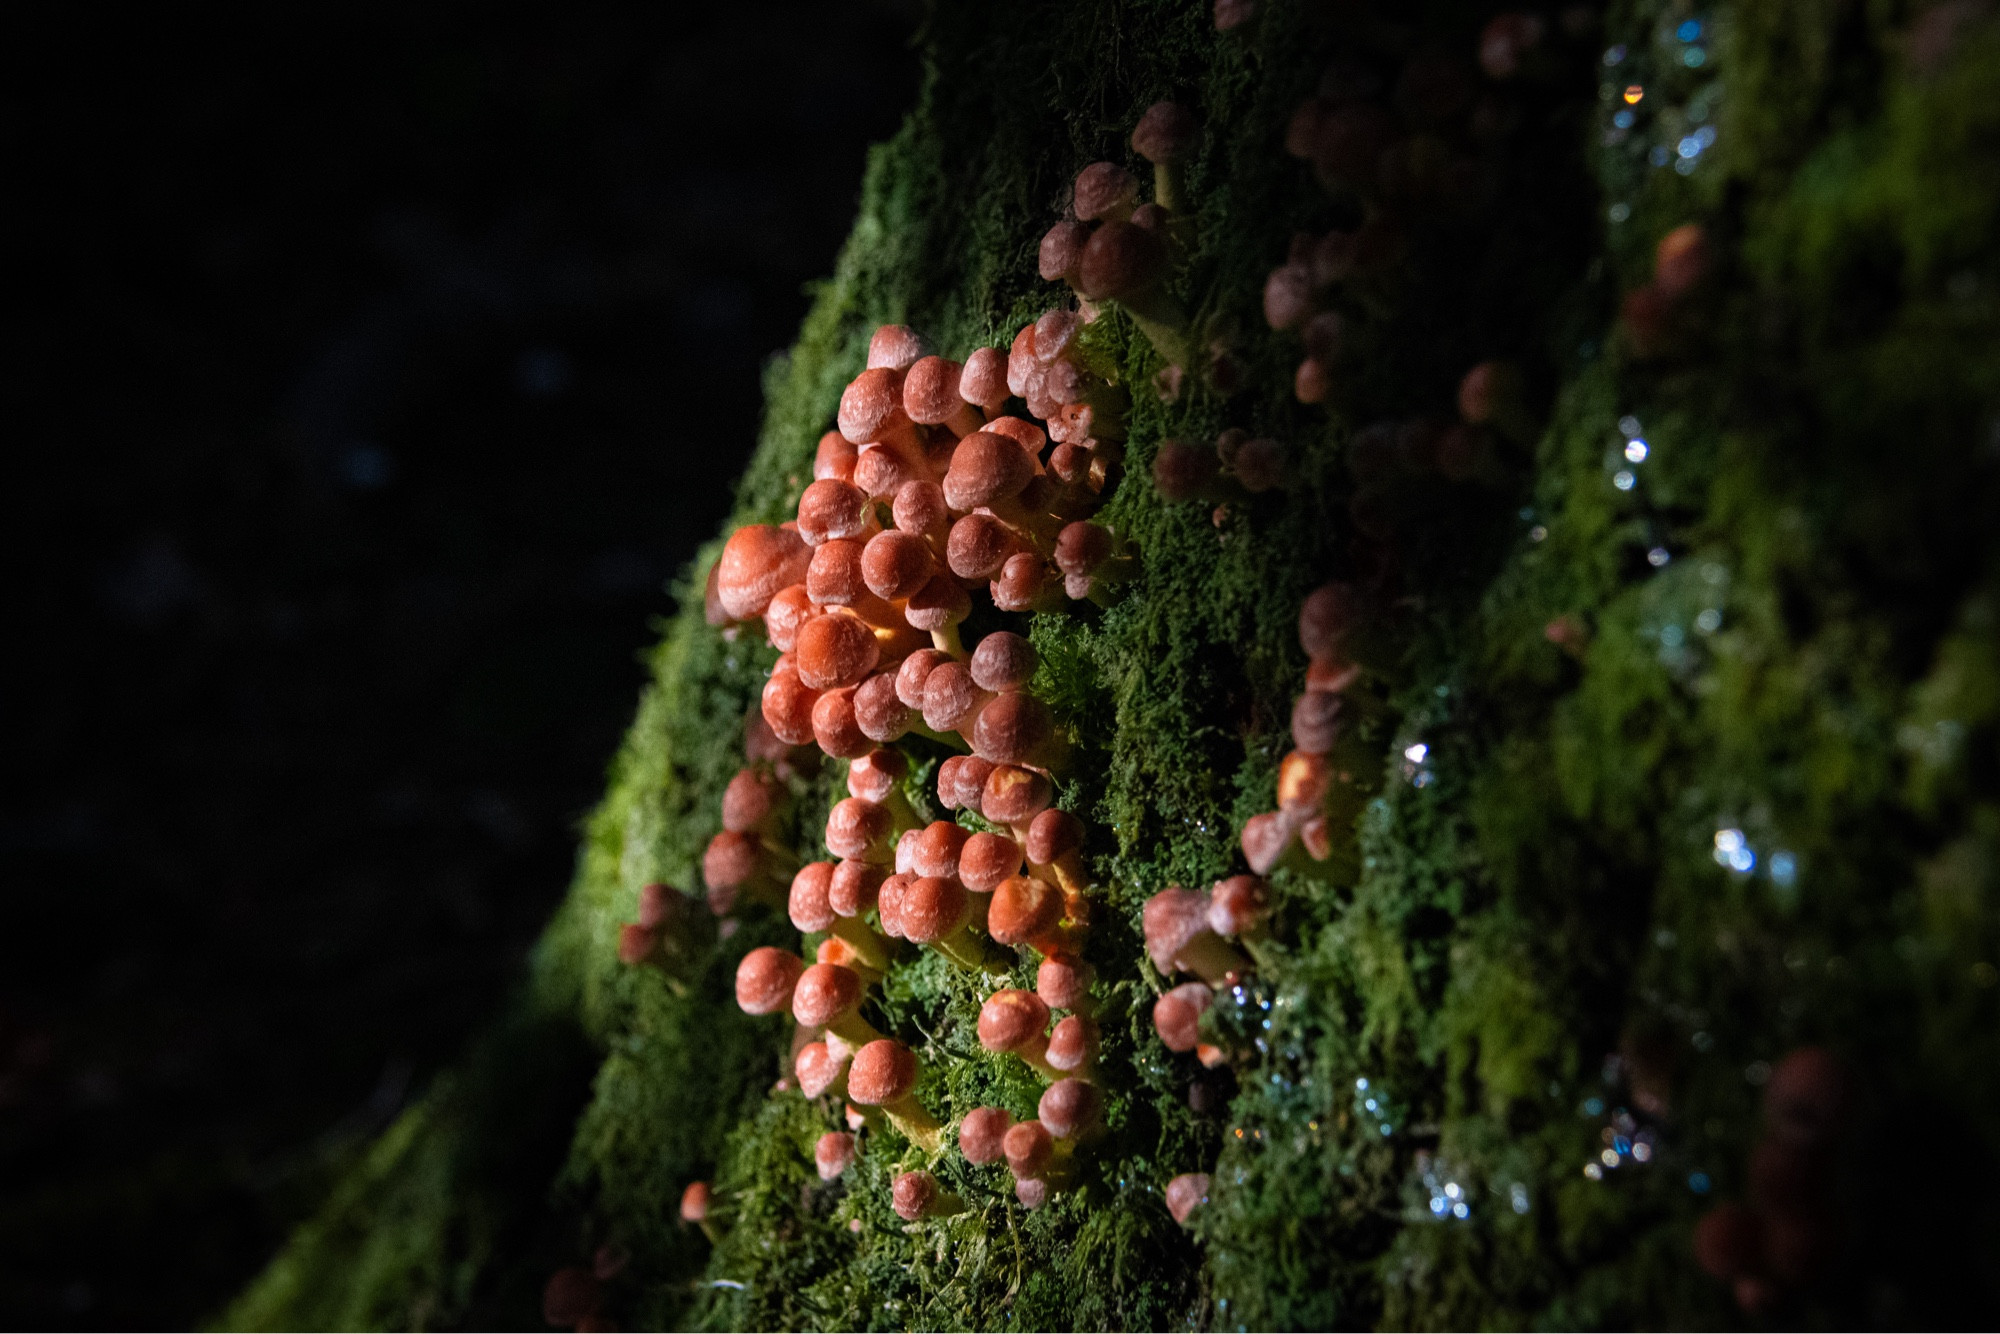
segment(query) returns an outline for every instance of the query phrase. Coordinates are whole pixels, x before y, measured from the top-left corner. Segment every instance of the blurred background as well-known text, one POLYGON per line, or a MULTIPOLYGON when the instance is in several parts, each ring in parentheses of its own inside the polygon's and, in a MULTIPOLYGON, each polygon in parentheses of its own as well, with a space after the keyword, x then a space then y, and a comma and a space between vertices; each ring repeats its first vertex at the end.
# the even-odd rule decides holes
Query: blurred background
POLYGON ((868 143, 890 136, 916 92, 915 7, 884 0, 741 0, 729 6, 544 7, 535 11, 436 3, 154 12, 28 5, 10 11, 4 120, 13 244, 3 350, 11 585, 0 879, 0 1320, 12 1327, 180 1327, 206 1319, 255 1272, 350 1162, 491 1016, 569 878, 577 829, 631 713, 668 581, 719 522, 758 425, 762 365, 793 337, 811 279, 829 272, 856 203, 868 143))

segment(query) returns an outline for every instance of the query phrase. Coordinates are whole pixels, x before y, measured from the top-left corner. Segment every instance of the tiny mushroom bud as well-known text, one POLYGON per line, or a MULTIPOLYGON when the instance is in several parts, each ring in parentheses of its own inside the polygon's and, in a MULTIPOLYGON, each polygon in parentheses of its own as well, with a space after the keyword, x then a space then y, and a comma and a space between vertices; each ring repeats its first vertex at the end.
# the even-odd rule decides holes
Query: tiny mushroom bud
POLYGON ((1075 1139, 1087 1134, 1094 1126, 1102 1106, 1102 1097, 1095 1085, 1079 1078, 1060 1078, 1044 1091, 1038 1105, 1038 1120, 1056 1139, 1075 1139))
POLYGON ((968 809, 978 813, 981 806, 986 781, 994 766, 992 762, 976 756, 955 756, 942 762, 937 773, 937 789, 940 802, 948 809, 968 809))
POLYGON ((1326 359, 1309 355, 1298 366, 1294 381, 1294 393, 1299 402, 1307 404, 1325 403, 1333 393, 1334 383, 1331 365, 1326 359))
POLYGON ((995 692, 1024 687, 1032 677, 1038 662, 1038 655, 1030 642, 1021 636, 1005 631, 996 631, 985 636, 976 647, 970 661, 971 676, 982 689, 995 692))
POLYGON ((819 692, 805 685, 789 663, 773 671, 763 688, 760 708, 762 720, 777 740, 788 746, 806 745, 813 743, 812 710, 819 692))
POLYGON ((1059 954, 1044 959, 1039 967, 1037 979, 1037 995, 1052 1009, 1079 1010, 1089 1003, 1090 966, 1073 955, 1059 954))
POLYGON ((1147 950, 1151 961, 1162 975, 1171 976, 1178 971, 1190 971, 1212 986, 1221 985, 1231 974, 1246 971, 1250 961, 1214 933, 1209 924, 1208 897, 1180 887, 1171 887, 1151 897, 1142 908, 1142 921, 1147 950))
POLYGON ((1163 1043, 1170 1051, 1185 1052, 1194 1050, 1201 1040, 1199 1026, 1200 1017, 1212 1005, 1214 994, 1211 988, 1199 982, 1189 982, 1176 987, 1159 997, 1154 1004, 1152 1015, 1155 1030, 1163 1043))
POLYGON ((831 1131, 822 1135, 815 1145, 814 1156, 818 1175, 822 1181, 832 1181, 842 1175, 852 1163, 856 1154, 856 1141, 854 1135, 846 1132, 831 1131))
POLYGON ((805 968, 804 960, 786 951, 766 946, 752 950, 741 960, 736 974, 735 993, 739 1006, 748 1014, 761 1016, 778 1013, 790 1007, 795 987, 805 968))
POLYGON ((1091 1021, 1079 1015, 1070 1015, 1057 1022, 1049 1034, 1045 1057, 1051 1067, 1068 1075, 1087 1075, 1094 1063, 1098 1047, 1098 1035, 1091 1021))
POLYGON ((1038 252, 1038 272, 1044 280, 1074 282, 1081 256, 1090 229, 1081 222, 1065 219, 1054 224, 1041 240, 1038 252))
POLYGON ((1209 1174, 1191 1173, 1177 1176, 1168 1183, 1165 1192, 1165 1200, 1170 1213, 1177 1223, 1185 1225, 1192 1212, 1206 1200, 1210 1184, 1209 1174))
POLYGON ((905 600, 923 588, 937 572, 937 560, 931 544, 920 536, 897 530, 884 530, 870 538, 861 554, 860 573, 867 590, 879 597, 891 600, 905 600))
POLYGON ((1023 850, 1020 844, 1005 835, 980 831, 966 839, 959 856, 958 876, 967 889, 976 893, 991 893, 1005 880, 1019 873, 1023 863, 1023 850))
POLYGON ((1049 1193, 1048 1182, 1040 1178, 1018 1177, 1015 1183, 1015 1196, 1024 1209, 1034 1211, 1046 1204, 1049 1193))
POLYGON ((1073 205, 1078 218, 1084 221, 1121 221, 1128 216, 1137 202, 1137 181, 1122 167, 1110 162, 1097 162, 1086 166, 1076 177, 1073 195, 1073 205))
POLYGON ((1047 1044, 1046 1030, 1050 1016, 1048 1007, 1034 993, 1016 989, 1006 989, 993 993, 981 1006, 977 1027, 979 1041, 985 1050, 995 1053, 1012 1053, 1050 1077, 1055 1077, 1041 1058, 1047 1044))
POLYGON ((1251 870, 1258 875, 1266 875, 1282 859, 1299 833, 1298 821, 1284 812, 1266 812, 1250 817, 1241 832, 1241 845, 1251 870))
POLYGON ((783 588, 803 581, 811 556, 811 549, 794 529, 764 525, 748 525, 737 530, 728 540, 717 566, 717 594, 723 610, 732 620, 747 620, 761 616, 773 595, 783 588))
POLYGON ((1223 936, 1239 936, 1255 932, 1260 926, 1269 906, 1269 891, 1264 882, 1256 876, 1238 875, 1217 882, 1211 890, 1208 917, 1211 929, 1223 936))
POLYGON ((937 951, 961 966, 974 971, 988 970, 984 951, 971 935, 972 904, 968 893, 956 878, 918 876, 909 883, 899 905, 899 920, 903 936, 914 943, 933 946, 937 951))
POLYGON ((867 357, 867 365, 870 369, 883 368, 900 371, 908 368, 923 355, 922 341, 914 331, 903 325, 882 325, 871 336, 867 357))
POLYGON ((849 797, 835 804, 829 812, 825 834, 826 845, 836 856, 878 863, 887 863, 891 856, 892 815, 885 805, 849 797))
POLYGON ((837 1055, 826 1041, 812 1041, 801 1048, 794 1059, 794 1071, 801 1093, 810 1100, 830 1092, 838 1094, 847 1069, 847 1050, 844 1046, 837 1055))
POLYGON ((1218 457, 1214 448, 1195 442, 1169 439, 1161 441, 1153 462, 1152 473, 1155 489, 1163 500, 1173 503, 1205 498, 1217 498, 1218 457))
POLYGON ((1025 850, 1034 865, 1051 867, 1059 884, 1066 892, 1079 893, 1086 889, 1087 875, 1080 856, 1086 832, 1082 821, 1072 814, 1051 808, 1036 815, 1028 831, 1025 850))
MULTIPOLYGON (((1000 610, 1021 613, 1051 609, 1047 604, 1053 595, 1053 582, 1042 557, 1031 551, 1021 551, 1010 555, 1002 565, 1000 572, 991 581, 989 591, 995 606, 1000 610)), ((1058 452, 1072 447, 1060 446, 1058 452)))
POLYGON ((899 1174, 892 1182, 892 1205, 896 1213, 907 1222, 915 1222, 924 1218, 941 1216, 957 1212, 963 1207, 963 1202, 956 1195, 944 1190, 932 1173, 919 1170, 899 1174))
POLYGON ((711 1191, 707 1182, 695 1180, 685 1188, 680 1203, 680 1216, 685 1222, 696 1223, 705 1222, 708 1216, 711 1200, 711 1191))
POLYGON ((849 1097, 856 1104, 881 1108, 902 1133, 927 1151, 936 1152, 940 1146, 941 1128, 912 1095, 919 1074, 916 1056, 900 1043, 886 1038, 870 1042, 857 1051, 849 1070, 849 1097))
POLYGON ((1040 1120, 1019 1122, 1007 1129, 1002 1139, 1002 1149, 1010 1169, 1017 1178, 1038 1178, 1046 1171, 1054 1155, 1053 1136, 1040 1120))
POLYGON ((967 1162, 976 1165, 984 1165, 999 1161, 1003 1156, 1002 1140, 1013 1123, 1012 1116, 1003 1109, 995 1107, 978 1107, 967 1113, 961 1123, 958 1134, 959 1147, 967 1162))

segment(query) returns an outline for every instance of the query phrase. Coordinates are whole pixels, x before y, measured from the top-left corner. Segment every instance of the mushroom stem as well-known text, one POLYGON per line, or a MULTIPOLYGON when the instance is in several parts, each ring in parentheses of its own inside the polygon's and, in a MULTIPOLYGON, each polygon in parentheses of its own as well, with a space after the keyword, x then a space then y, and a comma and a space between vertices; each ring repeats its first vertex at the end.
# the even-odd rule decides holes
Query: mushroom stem
POLYGON ((914 1144, 931 1154, 939 1153, 943 1146, 943 1128, 911 1093, 883 1105, 879 1108, 895 1128, 914 1144))
POLYGON ((889 964, 888 944, 858 916, 844 918, 836 917, 830 929, 830 934, 842 940, 865 965, 879 974, 887 971, 889 964))
MULTIPOLYGON (((963 662, 969 656, 962 643, 957 623, 950 623, 931 631, 933 645, 938 651, 963 662)), ((935 736, 926 729, 914 728, 911 730, 923 730, 925 734, 935 736)))
POLYGON ((851 1047, 856 1049, 885 1037, 859 1016, 858 1012, 851 1010, 836 1017, 827 1027, 827 1032, 837 1036, 851 1047))
POLYGON ((1010 1054, 1018 1058, 1048 1081, 1052 1082, 1066 1077, 1066 1073, 1049 1064, 1046 1058, 1048 1039, 1047 1034, 1037 1034, 1022 1044, 1011 1049, 1010 1054))
POLYGON ((1230 975, 1248 971, 1251 961, 1239 950, 1212 932, 1202 930, 1186 943, 1173 960, 1183 970, 1193 973, 1211 986, 1222 986, 1230 975))
MULTIPOLYGON (((1049 863, 1030 863, 1033 873, 1039 878, 1055 882, 1064 892, 1067 899, 1083 897, 1089 888, 1089 879, 1079 851, 1071 848, 1049 863)), ((1025 831, 1015 836, 1026 845, 1025 831)))
POLYGON ((981 941, 973 932, 972 923, 968 921, 944 937, 928 946, 935 949, 960 967, 990 976, 998 976, 1008 971, 1014 960, 1003 957, 1000 952, 981 941))

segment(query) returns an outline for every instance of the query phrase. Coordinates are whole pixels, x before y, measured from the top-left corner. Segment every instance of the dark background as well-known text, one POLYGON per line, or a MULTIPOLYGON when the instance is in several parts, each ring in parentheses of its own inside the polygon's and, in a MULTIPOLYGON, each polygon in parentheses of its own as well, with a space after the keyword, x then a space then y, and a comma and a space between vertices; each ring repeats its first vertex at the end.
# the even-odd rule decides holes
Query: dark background
POLYGON ((499 10, 446 4, 197 11, 133 23, 131 11, 24 8, 5 21, 10 256, 4 350, 10 670, 1 698, 9 762, 0 824, 0 1320, 16 1326, 174 1326, 203 1321, 248 1279, 362 1148, 491 1015, 569 879, 576 833, 633 706, 666 584, 719 520, 758 425, 761 365, 792 338, 810 280, 829 271, 854 209, 867 143, 889 136, 916 91, 912 11, 884 0, 806 0, 696 8, 499 10))

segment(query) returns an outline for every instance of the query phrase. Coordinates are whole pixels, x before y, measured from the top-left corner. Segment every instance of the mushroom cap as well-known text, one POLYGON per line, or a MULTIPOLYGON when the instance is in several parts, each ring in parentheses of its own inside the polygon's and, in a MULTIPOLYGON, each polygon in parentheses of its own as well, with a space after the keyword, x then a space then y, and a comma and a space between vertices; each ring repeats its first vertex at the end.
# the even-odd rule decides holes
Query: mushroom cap
POLYGON ((908 325, 880 325, 871 337, 867 357, 867 366, 871 369, 884 368, 901 371, 909 367, 924 355, 922 340, 908 325))
POLYGON ((717 566, 717 594, 723 610, 731 620, 746 620, 761 616, 773 595, 786 586, 802 582, 812 552, 798 532, 790 528, 753 524, 738 529, 728 540, 717 566))
POLYGON ((981 810, 986 819, 1014 826, 1028 823, 1048 807, 1054 796, 1051 779, 1039 771, 1010 764, 998 764, 989 775, 982 795, 981 810))
POLYGON ((968 890, 978 893, 991 893, 1004 880, 1020 872, 1023 862, 1023 848, 1012 839, 1000 834, 981 831, 966 839, 959 856, 958 876, 968 890))
POLYGON ((1294 262, 1282 265, 1272 270, 1268 276, 1262 293, 1263 311, 1268 325, 1275 330, 1295 328, 1305 322, 1312 310, 1314 285, 1313 273, 1308 265, 1294 262))
POLYGON ((1165 271, 1167 260, 1164 244, 1155 231, 1126 222, 1113 221, 1102 224, 1089 239, 1078 267, 1078 289, 1090 300, 1120 299, 1150 286, 1165 271))
POLYGON ((1087 834, 1082 821, 1073 814, 1051 807, 1036 815, 1028 831, 1025 850, 1030 860, 1038 864, 1047 865, 1067 853, 1081 850, 1087 834))
POLYGON ((896 675, 896 687, 899 700, 912 709, 921 709, 925 698, 925 691, 930 673, 938 667, 952 660, 949 655, 933 648, 923 648, 915 651, 905 658, 896 675))
POLYGON ((984 429, 991 434, 1003 436, 1014 441, 1032 458, 1037 458, 1049 442, 1046 433, 1032 422, 1017 416, 1008 415, 994 418, 984 429))
POLYGON ((1053 723, 1047 708, 1039 699, 1020 691, 1008 691, 1000 694, 979 713, 971 741, 977 754, 996 763, 1025 764, 1047 742, 1053 731, 1053 723))
POLYGON ((846 482, 851 481, 858 455, 856 446, 835 430, 823 434, 817 446, 813 474, 816 480, 831 478, 846 482))
POLYGON ((1236 936, 1257 926, 1269 908, 1269 890, 1264 881, 1254 875, 1237 875, 1219 881, 1212 887, 1208 912, 1209 927, 1219 935, 1236 936))
POLYGON ((879 660, 879 646, 871 627, 853 615, 829 614, 812 618, 799 628, 794 658, 800 682, 811 689, 822 690, 857 684, 873 670, 879 660))
POLYGON ((1171 976, 1177 969, 1176 959, 1196 936, 1209 930, 1207 897, 1193 890, 1172 886, 1150 897, 1142 908, 1142 926, 1148 954, 1155 967, 1162 975, 1171 976))
POLYGON ((970 610, 970 598, 965 588, 947 573, 940 572, 908 599, 904 609, 905 618, 913 628, 927 632, 941 630, 962 621, 970 610))
POLYGON ((782 1012, 789 1007, 795 986, 805 968, 803 960, 787 951, 767 946, 753 949, 739 963, 735 983, 735 993, 739 1006, 747 1013, 760 1016, 782 1012))
POLYGON ((793 925, 804 933, 824 931, 832 925, 836 916, 829 902, 829 892, 835 864, 827 861, 809 862, 798 871, 791 882, 788 898, 788 913, 793 925))
POLYGON ((906 420, 901 405, 902 374, 886 366, 867 369, 846 387, 836 417, 841 435, 859 447, 877 441, 906 420))
POLYGON ((782 670, 774 670, 762 689, 760 710, 761 718, 777 740, 787 746, 804 745, 813 743, 812 710, 819 692, 804 684, 793 667, 788 666, 782 670))
POLYGON ((1031 396, 1031 382, 1043 368, 1034 355, 1035 325, 1031 322, 1022 327, 1010 345, 1006 362, 1006 382, 1011 392, 1025 398, 1031 396))
POLYGON ((988 913, 987 930, 992 939, 1003 944, 1025 944, 1053 929, 1061 919, 1063 904, 1061 892, 1047 882, 1028 876, 1014 876, 1004 881, 994 890, 988 913))
POLYGON ((1065 219, 1054 224, 1041 240, 1038 251, 1038 271, 1043 280, 1062 281, 1073 278, 1089 233, 1089 228, 1081 222, 1065 219))
POLYGON ((982 1005, 977 1024, 979 1041, 985 1050, 997 1053, 1013 1051, 1045 1034, 1050 1016, 1048 1006, 1032 992, 1016 989, 1005 989, 994 993, 982 1005))
POLYGON ((1010 526, 988 513, 974 512, 959 519, 951 526, 946 546, 946 562, 951 574, 965 580, 989 580, 999 573, 1007 560, 1022 548, 1021 539, 1010 526))
POLYGON ((547 1281, 543 1293, 542 1308, 545 1321, 553 1326, 576 1326, 595 1318, 601 1310, 603 1293, 600 1282, 594 1274, 579 1266, 567 1266, 554 1272, 547 1281))
POLYGON ((998 610, 1013 612, 1027 612, 1033 610, 1049 584, 1049 575, 1043 560, 1035 552, 1023 551, 1009 556, 991 582, 989 592, 998 610))
POLYGON ((872 737, 860 727, 855 708, 855 687, 842 687, 823 693, 814 703, 812 717, 814 739, 826 754, 833 757, 852 759, 868 752, 879 738, 872 737))
POLYGON ((1334 582, 1313 590, 1304 600, 1300 610, 1298 628, 1300 645, 1308 656, 1313 658, 1334 655, 1359 611, 1359 599, 1350 585, 1334 582))
POLYGON ((1059 953, 1044 959, 1038 969, 1036 992, 1039 997, 1053 1009, 1077 1009, 1087 1000, 1091 971, 1089 965, 1074 956, 1059 953))
POLYGON ((1149 107, 1139 120, 1130 137, 1132 149, 1150 162, 1157 164, 1176 161, 1185 156, 1199 132, 1199 123, 1191 110, 1169 101, 1160 101, 1149 107))
POLYGON ((1192 1051, 1200 1042, 1199 1022, 1201 1015, 1212 1005, 1214 992, 1207 985, 1199 982, 1189 982, 1171 989, 1156 1000, 1152 1013, 1153 1022, 1157 1033, 1169 1050, 1180 1052, 1192 1051))
POLYGON ((1053 1155, 1053 1136, 1039 1121, 1023 1121, 1009 1127, 1002 1137, 1002 1150, 1010 1168, 1017 1177, 1035 1177, 1045 1170, 1053 1155))
POLYGON ((885 801, 896 783, 908 774, 908 760, 900 750, 885 746, 856 759, 850 766, 847 782, 850 795, 877 802, 885 801))
POLYGON ((630 967, 645 961, 659 945, 660 935, 658 928, 636 923, 620 924, 617 952, 620 963, 630 967))
POLYGON ((1333 778, 1324 757, 1295 750, 1287 753, 1281 762, 1277 783, 1277 794, 1280 810, 1301 819, 1311 815, 1323 805, 1333 778))
POLYGON ((870 856, 889 835, 893 826, 891 812, 881 804, 851 797, 838 801, 830 810, 826 822, 825 840, 830 850, 838 857, 876 860, 870 856))
POLYGON ((940 537, 949 527, 950 513, 942 488, 935 482, 919 479, 906 482, 896 491, 892 506, 892 518, 898 532, 924 538, 940 537))
POLYGON ((1245 858, 1253 872, 1259 875, 1267 874, 1285 855, 1299 831, 1298 821, 1283 811, 1259 813, 1246 821, 1240 839, 1245 858))
POLYGON ((948 809, 968 809, 978 812, 983 801, 984 784, 993 767, 992 762, 976 756, 954 756, 941 762, 937 776, 937 791, 940 802, 948 809))
POLYGON ((859 732, 871 742, 886 744, 900 739, 909 729, 912 712, 898 697, 896 688, 897 678, 894 673, 882 672, 871 676, 855 689, 852 699, 852 715, 859 732))
POLYGON ((1308 690, 1300 695, 1295 702, 1291 718, 1291 733, 1296 748, 1304 754, 1326 755, 1339 740, 1343 703, 1337 694, 1327 691, 1308 690))
POLYGON ((842 1056, 836 1056, 825 1041, 816 1040, 801 1047, 794 1059, 794 1072, 801 1091, 808 1099, 817 1098, 836 1086, 845 1074, 847 1062, 842 1056))
POLYGON ((688 912, 689 899, 678 890, 662 883, 654 882, 643 886, 639 896, 637 924, 643 928, 656 929, 678 920, 688 912))
POLYGON ((1076 177, 1073 195, 1073 204, 1077 217, 1086 222, 1129 211, 1137 199, 1138 189, 1137 180, 1124 168, 1112 162, 1096 162, 1085 167, 1076 177))
POLYGON ((892 1206, 897 1215, 907 1222, 915 1222, 928 1215, 936 1204, 942 1192, 936 1177, 928 1171, 919 1170, 901 1173, 894 1178, 892 1184, 892 1206))
POLYGON ((880 866, 852 858, 844 859, 835 866, 828 887, 828 902, 835 914, 841 917, 854 917, 875 904, 885 873, 880 866))
POLYGON ((703 877, 705 886, 711 889, 734 889, 747 882, 757 874, 762 865, 762 844, 752 835, 725 830, 713 836, 705 851, 703 861, 703 877))
POLYGON ((818 613, 819 609, 811 600, 805 583, 794 583, 778 591, 767 604, 764 613, 767 639, 783 653, 795 652, 797 631, 805 621, 818 613))
POLYGON ((1112 532, 1104 526, 1087 520, 1077 520, 1068 524, 1059 532, 1054 555, 1056 566, 1066 575, 1084 576, 1093 572, 1110 557, 1113 547, 1112 532))
POLYGON ((1012 499, 1021 492, 1035 472, 1033 464, 1014 440, 988 430, 980 430, 970 434, 960 441, 942 483, 943 494, 950 508, 960 513, 1012 499))
POLYGON ((966 664, 953 660, 948 660, 932 669, 925 679, 923 713, 925 725, 935 732, 959 730, 970 722, 988 699, 976 685, 966 664))
POLYGON ((915 848, 919 831, 913 828, 903 830, 898 837, 894 851, 894 863, 896 874, 915 877, 915 848))
POLYGON ((1066 485, 1082 485, 1086 480, 1094 455, 1090 449, 1072 441, 1064 441, 1051 452, 1048 461, 1048 472, 1066 485))
POLYGON ((1037 318, 1034 325, 1033 354, 1037 362, 1045 366, 1051 366, 1064 359, 1083 323, 1080 312, 1059 307, 1049 310, 1037 318))
POLYGON ((1015 1194, 1018 1202, 1028 1211, 1034 1211, 1046 1204, 1050 1192, 1048 1182, 1040 1178, 1018 1177, 1015 1182, 1015 1194))
POLYGON ((1067 1072, 1082 1069, 1090 1060, 1097 1049, 1097 1033, 1091 1021, 1079 1015, 1069 1015, 1057 1022, 1051 1031, 1045 1058, 1052 1067, 1067 1072))
POLYGON ((1274 439, 1259 437, 1245 441, 1237 452, 1232 469, 1240 483, 1254 495, 1274 489, 1282 483, 1285 473, 1287 458, 1284 446, 1274 439))
POLYGON ((859 1006, 863 989, 860 977, 853 970, 838 964, 816 963, 804 969, 797 979, 792 995, 793 1014, 799 1023, 809 1028, 824 1028, 859 1006))
POLYGON ((680 1203, 680 1215, 683 1220, 692 1223, 698 1223, 706 1219, 711 1201, 711 1191, 707 1182, 695 1180, 685 1188, 680 1203))
POLYGON ((861 1106, 878 1106, 896 1101, 905 1096, 915 1087, 919 1071, 916 1056, 899 1041, 884 1038, 869 1042, 854 1055, 849 1074, 849 1098, 861 1106))
POLYGON ((1030 642, 1022 636, 1006 631, 994 631, 981 639, 971 655, 970 668, 973 679, 983 689, 996 692, 1023 686, 1032 678, 1038 664, 1038 654, 1030 642))
POLYGON ((1218 475, 1219 456, 1212 447, 1196 442, 1171 439, 1160 442, 1152 464, 1152 476, 1155 488, 1163 500, 1176 503, 1196 498, 1213 485, 1218 475))
POLYGON ((1194 1209, 1206 1200, 1210 1184, 1209 1174, 1191 1173, 1175 1176, 1165 1187, 1165 1201, 1170 1213, 1176 1222, 1184 1225, 1194 1209))
POLYGON ((949 878, 957 875, 961 851, 968 839, 968 832, 955 823, 939 820, 931 823, 918 832, 913 851, 913 867, 920 876, 949 878))
POLYGON ((832 1181, 842 1175, 852 1163, 856 1153, 856 1140, 854 1134, 838 1131, 828 1131, 815 1144, 814 1155, 816 1168, 821 1181, 832 1181))
POLYGON ((1002 1141, 1007 1130, 1014 1123, 1011 1115, 1000 1107, 977 1107, 966 1113, 959 1127, 958 1142, 962 1154, 969 1164, 984 1165, 999 1161, 1003 1156, 1002 1141))
POLYGON ((887 935, 896 938, 904 938, 901 909, 906 890, 915 878, 912 873, 899 872, 883 879, 878 887, 877 904, 882 931, 887 935))
POLYGON ((970 404, 991 411, 1001 406, 1009 395, 1006 378, 1006 357, 996 348, 977 348, 969 354, 961 371, 958 386, 962 398, 970 404))
POLYGON ((1837 1137, 1848 1103, 1848 1080, 1840 1060, 1824 1047, 1807 1046, 1789 1052, 1775 1064, 1764 1092, 1764 1119, 1774 1135, 1790 1143, 1814 1148, 1837 1137))
POLYGON ((865 544, 857 539, 830 539, 815 548, 807 571, 806 586, 809 599, 817 606, 837 605, 846 606, 862 601, 868 591, 862 572, 862 558, 865 544))
POLYGON ((861 449, 853 474, 852 483, 872 499, 892 497, 901 486, 921 475, 921 471, 909 457, 898 450, 879 445, 872 445, 861 449))
POLYGON ((1056 1139, 1070 1139, 1090 1130, 1102 1108, 1102 1097, 1096 1086, 1082 1079, 1067 1077, 1054 1082, 1044 1092, 1038 1104, 1038 1119, 1056 1139))
POLYGON ((900 911, 903 937, 915 943, 935 943, 950 935, 966 922, 971 902, 965 889, 955 878, 919 876, 912 881, 903 895, 900 911))
POLYGON ((962 410, 964 403, 958 391, 962 370, 959 363, 935 355, 923 357, 910 366, 903 384, 903 409, 912 421, 927 425, 942 424, 962 410))
POLYGON ((814 481, 803 492, 797 506, 799 536, 810 545, 817 546, 831 539, 844 538, 859 538, 866 532, 868 496, 848 481, 829 478, 814 481))

